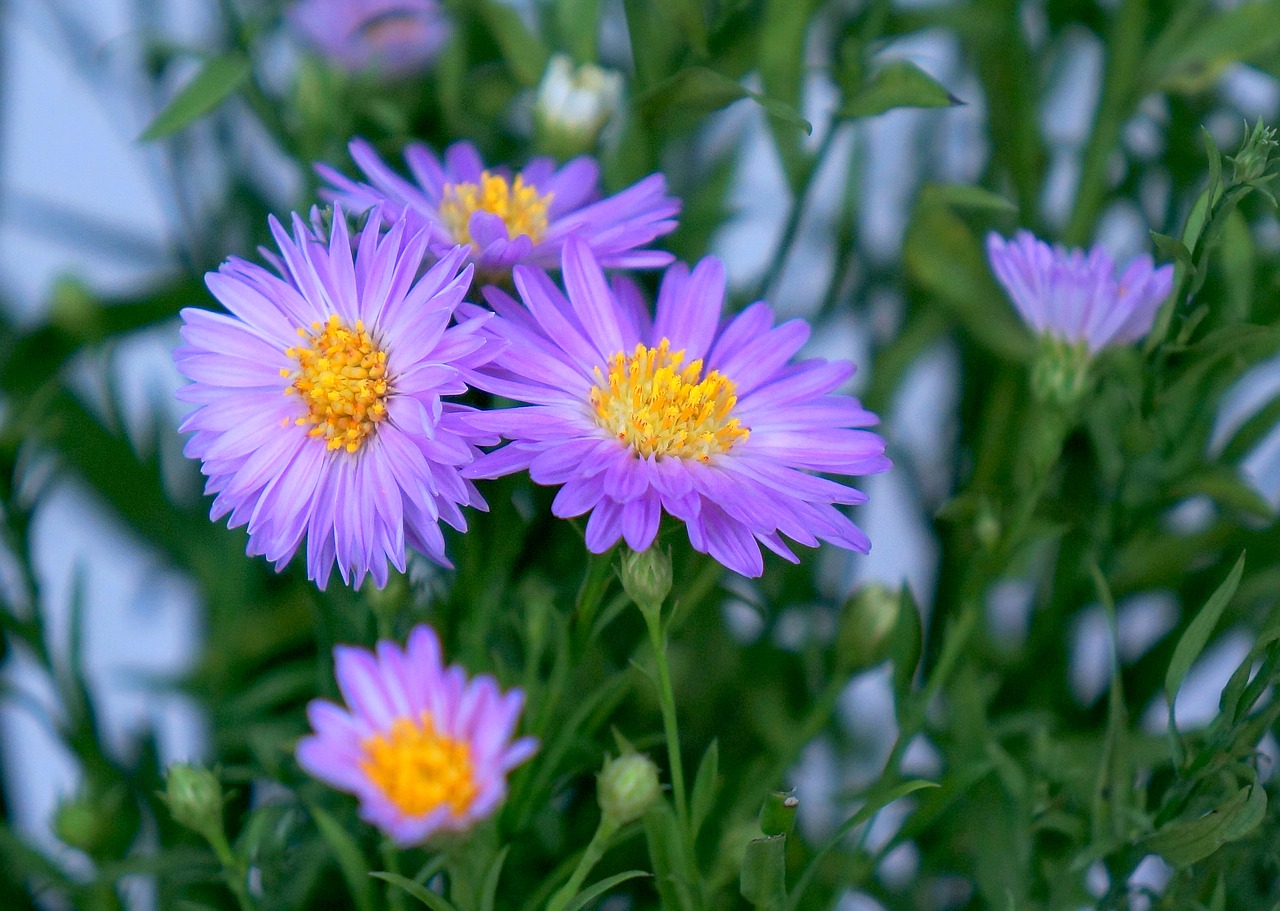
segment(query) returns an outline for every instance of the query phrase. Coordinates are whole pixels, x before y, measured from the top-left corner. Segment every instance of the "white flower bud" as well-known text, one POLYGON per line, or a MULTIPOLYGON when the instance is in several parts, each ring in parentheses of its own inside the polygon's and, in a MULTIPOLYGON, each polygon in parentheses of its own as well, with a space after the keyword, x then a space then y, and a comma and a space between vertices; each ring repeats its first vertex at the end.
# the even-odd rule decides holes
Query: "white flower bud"
POLYGON ((575 68, 569 57, 556 54, 550 61, 538 89, 535 110, 539 139, 548 150, 561 157, 570 157, 592 149, 605 125, 621 105, 623 85, 622 74, 588 63, 575 68))

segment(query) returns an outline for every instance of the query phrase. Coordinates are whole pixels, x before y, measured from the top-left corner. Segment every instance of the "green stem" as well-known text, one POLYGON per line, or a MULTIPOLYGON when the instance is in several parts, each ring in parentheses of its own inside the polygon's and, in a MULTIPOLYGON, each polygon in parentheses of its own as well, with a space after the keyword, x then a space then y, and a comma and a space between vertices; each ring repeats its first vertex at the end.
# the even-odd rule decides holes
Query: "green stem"
POLYGON ((1106 196, 1108 163, 1117 146, 1121 129, 1137 96, 1137 84, 1144 44, 1144 36, 1148 0, 1125 0, 1114 17, 1108 45, 1109 52, 1102 81, 1102 93, 1084 155, 1074 210, 1062 239, 1069 245, 1082 245, 1088 241, 1106 196))
POLYGON ((235 896, 241 911, 254 911, 255 906, 248 892, 246 884, 247 871, 244 865, 233 851, 222 829, 218 827, 205 833, 206 838, 222 866, 224 881, 235 896))
POLYGON ((675 701, 667 658, 666 637, 661 622, 661 605, 639 605, 647 626, 656 664, 660 703, 677 815, 683 829, 688 830, 688 812, 678 732, 675 701))
MULTIPOLYGON (((380 846, 380 852, 386 871, 394 874, 401 875, 401 869, 399 851, 395 844, 389 840, 384 840, 380 846)), ((401 889, 388 883, 386 887, 387 908, 391 911, 406 911, 404 895, 401 889)))
POLYGON ((586 878, 605 852, 618 829, 618 823, 607 815, 602 815, 598 828, 584 851, 568 881, 555 895, 547 905, 547 911, 562 911, 579 892, 586 878))

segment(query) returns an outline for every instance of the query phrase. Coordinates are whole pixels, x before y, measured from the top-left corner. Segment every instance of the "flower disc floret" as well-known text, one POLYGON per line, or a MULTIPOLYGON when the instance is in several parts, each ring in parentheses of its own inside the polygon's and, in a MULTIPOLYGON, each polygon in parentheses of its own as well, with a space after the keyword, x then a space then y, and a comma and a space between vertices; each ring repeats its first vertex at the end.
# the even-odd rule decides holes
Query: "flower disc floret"
POLYGON ((713 369, 704 378, 701 358, 683 366, 685 351, 670 352, 671 340, 664 338, 654 349, 638 343, 630 357, 619 351, 607 364, 607 374, 598 367, 593 370, 598 384, 589 393, 598 423, 641 457, 668 456, 709 462, 713 455, 725 453, 750 434, 732 414, 736 399, 734 382, 713 369))
POLYGON ((404 648, 390 640, 380 641, 374 650, 345 645, 334 648, 334 672, 345 707, 320 698, 308 704, 307 713, 313 732, 299 740, 296 759, 307 773, 336 789, 356 795, 360 816, 403 846, 419 845, 438 832, 465 831, 492 814, 506 797, 508 773, 531 757, 538 747, 535 738, 514 738, 525 699, 520 689, 502 692, 493 676, 469 676, 461 666, 444 666, 440 642, 431 627, 422 624, 412 631, 404 648))
POLYGON ((476 246, 470 227, 472 216, 477 212, 486 212, 498 217, 506 227, 508 238, 526 236, 535 244, 541 241, 547 230, 547 215, 552 199, 552 193, 542 194, 533 186, 526 183, 522 175, 517 175, 510 181, 504 176, 483 171, 477 183, 464 182, 447 184, 444 189, 440 206, 440 215, 453 238, 459 244, 476 246))
POLYGON ((466 742, 447 736, 438 730, 429 712, 423 712, 417 719, 399 718, 387 732, 374 733, 362 743, 364 755, 360 768, 396 808, 406 815, 423 815, 447 804, 455 818, 462 816, 474 801, 478 792, 469 747, 466 742))
POLYGON ((298 394, 307 405, 308 414, 294 420, 297 425, 310 427, 309 436, 324 437, 330 450, 342 448, 354 454, 387 416, 386 402, 390 389, 387 371, 387 355, 370 336, 361 319, 350 329, 335 314, 325 323, 312 321, 311 331, 300 327, 297 331, 307 344, 287 348, 285 354, 299 362, 296 370, 281 369, 281 374, 293 379, 285 394, 298 394))

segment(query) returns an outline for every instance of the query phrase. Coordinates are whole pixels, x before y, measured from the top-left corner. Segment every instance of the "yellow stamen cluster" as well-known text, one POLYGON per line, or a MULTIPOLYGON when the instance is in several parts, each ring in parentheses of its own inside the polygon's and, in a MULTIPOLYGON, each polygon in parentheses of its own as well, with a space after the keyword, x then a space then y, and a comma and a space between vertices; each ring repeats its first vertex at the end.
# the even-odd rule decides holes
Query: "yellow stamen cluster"
POLYGON ((389 731, 371 736, 362 743, 364 755, 359 767, 397 808, 407 815, 418 816, 448 804, 454 816, 461 816, 471 805, 478 793, 468 744, 439 733, 429 713, 423 712, 418 721, 406 717, 397 720, 389 731))
POLYGON ((518 175, 510 183, 505 177, 484 171, 479 184, 465 183, 446 184, 438 210, 455 241, 460 244, 473 244, 469 222, 473 213, 482 211, 498 215, 505 223, 510 239, 526 234, 534 244, 540 241, 547 229, 548 211, 553 194, 540 194, 535 187, 524 183, 522 176, 518 175))
POLYGON ((590 395, 597 422, 642 457, 666 455, 708 462, 713 454, 723 453, 749 436, 749 430, 731 415, 737 400, 735 383, 715 370, 702 377, 703 361, 696 359, 683 367, 684 351, 670 352, 670 341, 664 338, 655 349, 638 344, 630 357, 620 351, 607 364, 607 376, 598 366, 595 370, 597 382, 590 395))
POLYGON ((333 314, 326 323, 312 322, 310 329, 298 328, 298 333, 307 342, 285 350, 285 354, 299 362, 296 370, 281 369, 280 375, 294 379, 284 393, 299 395, 308 407, 308 414, 295 420, 296 425, 312 425, 308 435, 325 438, 330 451, 342 448, 351 453, 358 451, 366 439, 387 416, 386 400, 389 390, 386 353, 379 348, 360 321, 351 329, 333 314))

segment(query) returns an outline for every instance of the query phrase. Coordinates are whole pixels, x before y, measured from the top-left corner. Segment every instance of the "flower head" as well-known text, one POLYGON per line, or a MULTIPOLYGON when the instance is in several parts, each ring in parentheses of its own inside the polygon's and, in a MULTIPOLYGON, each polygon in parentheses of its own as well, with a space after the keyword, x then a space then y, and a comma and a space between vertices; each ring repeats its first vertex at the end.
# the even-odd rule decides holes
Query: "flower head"
POLYGON ((375 217, 354 240, 339 209, 327 239, 294 215, 292 236, 273 218, 270 224, 281 255, 269 254, 280 274, 234 257, 206 277, 207 286, 231 314, 184 309, 183 344, 173 355, 181 373, 192 381, 177 396, 197 406, 179 428, 192 434, 183 451, 201 460, 215 520, 230 513, 230 527, 248 525, 248 551, 284 566, 306 537, 308 575, 324 588, 335 561, 344 582, 371 574, 379 588, 388 580, 388 562, 403 571, 406 544, 447 565, 439 521, 465 530, 461 505, 485 507, 476 489, 458 473, 486 440, 463 420, 468 409, 441 399, 467 390, 462 374, 486 361, 492 350, 478 331, 484 317, 449 326, 455 309, 470 284, 471 267, 460 272, 462 252, 451 253, 419 279, 427 238, 399 222, 383 235, 375 217))
POLYGON ((408 75, 428 65, 449 40, 451 26, 438 0, 299 0, 288 13, 291 22, 313 47, 347 71, 373 70, 389 76, 408 75))
POLYGON ((863 493, 813 473, 864 475, 888 469, 882 438, 862 428, 877 422, 854 398, 832 392, 853 374, 852 363, 791 359, 809 337, 809 327, 798 319, 774 328, 772 311, 763 301, 721 324, 725 276, 719 260, 705 259, 692 270, 679 263, 665 273, 653 319, 634 285, 619 277, 609 285, 587 245, 574 240, 566 246, 563 268, 567 297, 540 270, 520 267, 513 274, 524 306, 497 289, 486 289, 486 297, 498 315, 484 330, 511 345, 473 383, 529 405, 473 416, 477 427, 501 433, 513 442, 479 459, 464 471, 470 477, 496 477, 527 468, 536 483, 561 486, 551 509, 559 517, 589 514, 585 543, 598 554, 622 538, 636 552, 652 545, 663 511, 685 523, 692 546, 745 576, 759 576, 764 568, 759 543, 790 560, 797 559, 780 536, 814 547, 821 539, 864 553, 870 546, 865 534, 834 505, 865 502, 863 493))
POLYGON ((1100 245, 1089 251, 1050 246, 1027 231, 1019 231, 1011 242, 994 233, 987 235, 988 256, 994 273, 1012 299, 1024 321, 1037 333, 1070 344, 1084 344, 1092 354, 1107 346, 1128 344, 1142 337, 1151 329, 1159 306, 1172 290, 1173 266, 1155 267, 1150 256, 1138 256, 1118 276, 1115 262, 1100 245))
POLYGON ((347 709, 326 700, 313 700, 306 711, 314 733, 299 740, 296 759, 305 771, 334 788, 357 796, 360 816, 403 846, 420 844, 439 831, 462 831, 490 815, 506 795, 506 775, 536 751, 537 741, 527 737, 511 742, 525 698, 519 689, 502 693, 493 677, 481 675, 469 679, 461 666, 443 667, 439 638, 429 626, 421 625, 412 630, 405 649, 386 639, 373 650, 341 645, 334 649, 336 679, 347 709))
POLYGON ((551 158, 536 158, 517 174, 502 168, 486 168, 473 144, 461 142, 448 147, 442 161, 423 144, 409 144, 404 155, 413 179, 408 181, 389 168, 366 141, 355 139, 350 145, 351 155, 369 182, 354 182, 323 163, 316 170, 331 186, 327 194, 353 212, 381 205, 384 216, 393 220, 403 216, 427 230, 432 251, 438 255, 462 243, 482 274, 502 273, 521 262, 556 268, 563 248, 571 237, 584 241, 604 266, 614 268, 646 268, 666 265, 672 258, 669 253, 641 248, 674 229, 680 202, 666 195, 665 177, 656 173, 611 197, 599 199, 599 167, 590 157, 578 157, 558 168, 551 158))

